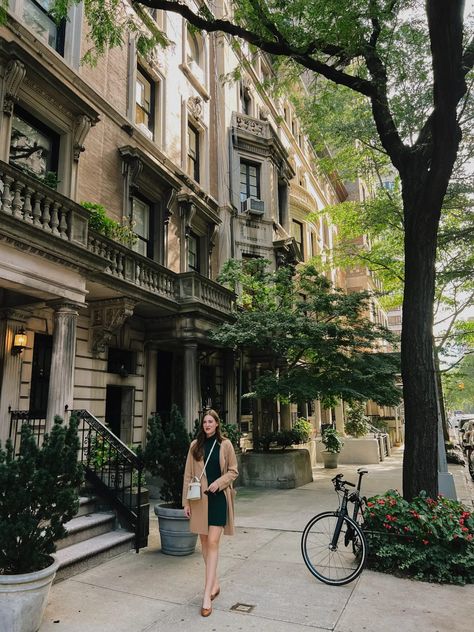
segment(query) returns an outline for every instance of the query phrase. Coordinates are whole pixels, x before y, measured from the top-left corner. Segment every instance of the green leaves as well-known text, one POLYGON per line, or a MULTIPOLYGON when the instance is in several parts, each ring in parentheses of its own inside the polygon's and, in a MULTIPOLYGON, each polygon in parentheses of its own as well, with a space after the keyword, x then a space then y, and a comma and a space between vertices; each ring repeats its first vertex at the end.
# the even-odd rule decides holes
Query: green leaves
POLYGON ((73 518, 78 506, 78 488, 82 480, 82 469, 77 460, 79 445, 76 420, 72 418, 67 428, 63 426, 60 418, 56 417, 51 433, 45 436, 43 446, 39 449, 29 425, 23 424, 20 455, 15 458, 11 442, 7 442, 6 450, 0 449, 0 574, 20 574, 39 570, 51 564, 50 556, 56 549, 54 542, 65 535, 64 523, 73 518))
POLYGON ((361 400, 372 399, 380 403, 391 404, 399 401, 400 395, 393 378, 398 371, 398 358, 378 352, 379 340, 391 337, 388 331, 370 322, 365 315, 370 297, 367 293, 346 293, 339 289, 331 287, 326 278, 311 264, 300 267, 295 275, 293 268, 282 268, 272 273, 267 262, 256 260, 244 264, 234 261, 227 263, 220 281, 240 292, 239 304, 235 314, 235 322, 222 324, 212 335, 213 341, 224 346, 262 355, 267 358, 266 367, 253 383, 255 397, 296 401, 315 399, 330 401, 338 396, 348 400, 361 400))
POLYGON ((144 461, 147 469, 154 475, 158 476, 162 479, 161 498, 166 502, 172 503, 174 507, 181 508, 182 485, 186 460, 190 442, 183 418, 176 406, 173 405, 168 421, 157 415, 149 419, 147 434, 147 441, 144 453, 144 461))
POLYGON ((388 572, 400 572, 404 575, 425 581, 457 584, 474 583, 474 517, 471 511, 457 501, 442 497, 434 499, 421 494, 410 502, 403 499, 397 491, 391 490, 382 495, 369 498, 364 518, 364 528, 369 540, 371 555, 369 562, 371 569, 388 572))

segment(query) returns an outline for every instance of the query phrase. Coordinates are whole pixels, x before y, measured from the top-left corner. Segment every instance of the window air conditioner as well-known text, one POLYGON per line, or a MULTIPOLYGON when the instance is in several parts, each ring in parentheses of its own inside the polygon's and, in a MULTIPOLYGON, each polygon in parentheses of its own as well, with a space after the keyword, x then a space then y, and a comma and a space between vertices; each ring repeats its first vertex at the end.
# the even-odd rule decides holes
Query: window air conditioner
POLYGON ((264 202, 256 198, 250 197, 243 201, 242 204, 241 211, 256 215, 260 215, 260 216, 264 214, 264 202))

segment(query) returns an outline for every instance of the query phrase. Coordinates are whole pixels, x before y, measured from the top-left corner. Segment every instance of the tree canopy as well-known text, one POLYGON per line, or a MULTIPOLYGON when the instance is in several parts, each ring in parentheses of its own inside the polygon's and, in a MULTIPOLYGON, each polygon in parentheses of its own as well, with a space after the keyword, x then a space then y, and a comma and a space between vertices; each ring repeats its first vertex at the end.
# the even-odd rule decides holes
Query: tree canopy
POLYGON ((213 340, 224 346, 257 354, 265 359, 267 370, 257 378, 254 384, 254 397, 293 402, 317 399, 328 405, 341 398, 347 401, 364 401, 371 399, 382 405, 394 405, 400 401, 400 392, 395 383, 395 378, 400 369, 398 355, 383 351, 383 342, 393 338, 388 330, 370 321, 367 315, 369 296, 366 292, 349 293, 333 287, 312 263, 299 267, 296 276, 293 267, 282 267, 273 272, 269 269, 270 262, 260 259, 244 262, 228 261, 218 279, 234 291, 239 290, 239 299, 234 322, 221 325, 212 335, 213 340))

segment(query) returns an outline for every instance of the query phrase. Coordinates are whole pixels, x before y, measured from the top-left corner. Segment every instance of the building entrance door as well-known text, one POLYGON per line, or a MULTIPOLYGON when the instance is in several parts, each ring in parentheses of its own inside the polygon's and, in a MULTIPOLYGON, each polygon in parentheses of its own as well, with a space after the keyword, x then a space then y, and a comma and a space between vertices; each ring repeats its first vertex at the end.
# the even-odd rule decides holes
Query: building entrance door
POLYGON ((106 423, 112 432, 125 443, 128 444, 132 442, 133 417, 134 399, 134 388, 126 386, 107 385, 106 396, 106 404, 105 419, 106 423))
MULTIPOLYGON (((46 417, 49 387, 51 363, 52 351, 52 336, 44 334, 35 334, 32 364, 29 410, 31 415, 42 420, 46 417)), ((63 415, 65 411, 55 411, 55 414, 63 415)))

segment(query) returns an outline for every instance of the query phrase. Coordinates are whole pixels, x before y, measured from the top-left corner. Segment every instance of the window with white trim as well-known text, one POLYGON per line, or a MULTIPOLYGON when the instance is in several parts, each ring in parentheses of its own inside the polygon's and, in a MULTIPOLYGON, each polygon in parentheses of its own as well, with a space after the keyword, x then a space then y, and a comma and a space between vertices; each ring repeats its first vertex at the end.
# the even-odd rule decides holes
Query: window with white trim
POLYGON ((155 106, 155 85, 153 81, 141 67, 137 65, 136 78, 135 101, 135 122, 148 136, 153 137, 154 130, 155 116, 154 110, 155 106))
POLYGON ((13 165, 41 180, 46 182, 50 174, 57 175, 59 156, 59 150, 60 136, 40 121, 20 107, 16 106, 12 118, 12 128, 10 142, 9 162, 13 165))
POLYGON ((51 13, 51 10, 54 4, 53 0, 18 0, 15 6, 15 13, 20 17, 22 22, 28 29, 32 31, 37 38, 55 50, 62 56, 64 53, 64 45, 66 25, 66 20, 62 20, 58 26, 51 13))
POLYGON ((251 197, 260 199, 260 165, 242 160, 240 162, 240 198, 242 202, 251 197))
POLYGON ((137 238, 137 240, 133 246, 133 250, 146 257, 153 258, 153 245, 151 219, 152 221, 152 206, 145 198, 133 196, 132 201, 131 213, 132 215, 131 220, 132 228, 137 238))
POLYGON ((187 149, 187 172, 196 182, 200 182, 200 134, 198 129, 190 123, 188 123, 188 133, 187 138, 188 142, 187 149))

